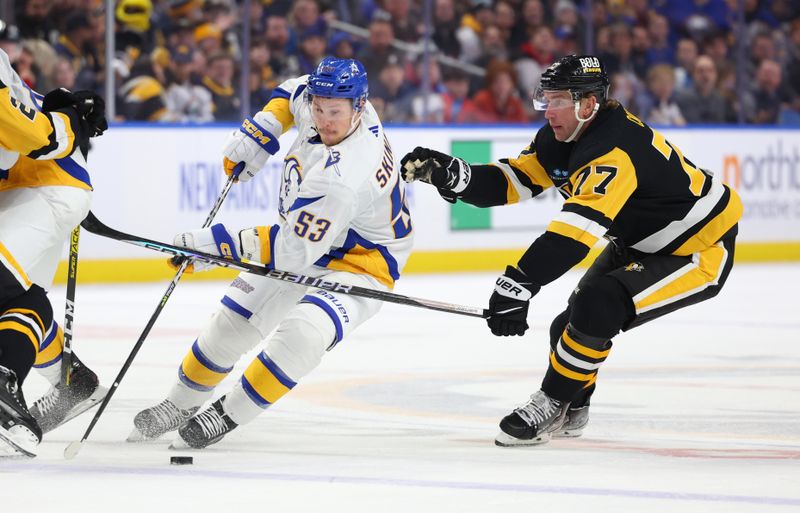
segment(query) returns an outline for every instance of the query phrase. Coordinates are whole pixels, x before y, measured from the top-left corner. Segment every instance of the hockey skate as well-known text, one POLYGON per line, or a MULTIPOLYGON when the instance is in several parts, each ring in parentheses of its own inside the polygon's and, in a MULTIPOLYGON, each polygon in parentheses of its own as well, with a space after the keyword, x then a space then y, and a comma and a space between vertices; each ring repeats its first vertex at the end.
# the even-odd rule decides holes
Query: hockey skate
POLYGON ((197 449, 201 449, 218 442, 228 433, 238 426, 224 411, 222 405, 223 398, 216 401, 207 409, 191 419, 178 430, 179 438, 174 441, 170 448, 179 449, 187 447, 197 449))
POLYGON ((36 456, 35 449, 42 439, 42 432, 36 420, 28 411, 23 394, 17 382, 16 372, 0 365, 0 457, 28 457, 32 458, 36 456))
POLYGON ((500 422, 501 433, 495 439, 496 445, 505 447, 527 445, 539 445, 549 441, 553 433, 562 428, 565 422, 569 404, 553 399, 540 390, 532 395, 530 401, 526 404, 517 408, 500 422))
POLYGON ((62 380, 32 405, 30 412, 38 422, 44 434, 51 431, 100 403, 108 391, 105 387, 100 386, 96 374, 87 367, 73 353, 70 364, 69 385, 62 380))
POLYGON ((557 438, 571 438, 580 437, 589 420, 589 405, 587 404, 583 406, 575 408, 571 407, 567 409, 567 411, 564 423, 561 428, 558 429, 552 433, 552 437, 557 438))
POLYGON ((134 429, 126 440, 129 442, 140 442, 157 439, 166 433, 177 429, 187 422, 195 413, 198 409, 198 407, 187 409, 179 409, 170 399, 166 399, 153 407, 147 408, 137 413, 134 419, 134 429))

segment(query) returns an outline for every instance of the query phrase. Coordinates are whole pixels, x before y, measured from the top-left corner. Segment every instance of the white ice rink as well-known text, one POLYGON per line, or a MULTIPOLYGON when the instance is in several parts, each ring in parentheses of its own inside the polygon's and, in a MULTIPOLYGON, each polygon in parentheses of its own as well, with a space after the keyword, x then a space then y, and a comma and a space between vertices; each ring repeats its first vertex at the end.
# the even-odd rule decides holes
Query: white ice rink
MULTIPOLYGON (((176 376, 177 365, 225 290, 225 283, 181 283, 113 399, 76 460, 64 461, 62 451, 69 442, 79 439, 95 410, 48 434, 35 460, 0 462, 0 512, 325 512, 592 512, 800 512, 800 324, 797 293, 799 265, 737 266, 718 298, 671 315, 620 336, 601 372, 585 436, 530 448, 498 448, 493 443, 498 421, 537 389, 547 364, 549 322, 561 309, 579 274, 571 273, 545 289, 531 303, 533 328, 525 338, 503 339, 492 337, 483 321, 392 304, 326 356, 320 368, 254 422, 238 429, 221 442, 203 451, 169 451, 167 440, 142 445, 125 443, 135 412, 161 400, 176 376), (193 466, 170 466, 170 455, 194 455, 193 466)), ((137 286, 81 286, 78 291, 74 348, 109 386, 167 286, 162 283, 137 286)), ((396 292, 478 306, 486 303, 495 275, 404 276, 396 292)), ((46 390, 44 379, 32 374, 25 386, 29 403, 46 390)), ((225 391, 248 362, 246 358, 218 390, 225 391)), ((52 293, 57 310, 63 301, 63 288, 52 293)))

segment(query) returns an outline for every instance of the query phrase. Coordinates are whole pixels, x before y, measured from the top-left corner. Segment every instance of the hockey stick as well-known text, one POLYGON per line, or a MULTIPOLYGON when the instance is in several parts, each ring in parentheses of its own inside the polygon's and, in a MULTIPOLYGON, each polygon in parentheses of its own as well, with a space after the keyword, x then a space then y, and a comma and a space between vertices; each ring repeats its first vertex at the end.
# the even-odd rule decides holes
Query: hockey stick
POLYGON ((72 332, 74 320, 76 286, 78 259, 78 251, 80 232, 81 227, 78 224, 71 233, 66 293, 65 317, 64 319, 63 334, 62 369, 64 384, 68 386, 70 383, 70 375, 72 355, 72 332))
POLYGON ((243 261, 236 261, 186 248, 163 243, 153 240, 124 233, 105 226, 91 211, 81 225, 89 232, 138 246, 178 256, 185 257, 205 263, 237 270, 303 286, 327 290, 377 300, 467 316, 485 318, 489 315, 487 310, 480 308, 411 297, 391 292, 344 284, 310 276, 273 269, 243 261))
MULTIPOLYGON (((82 437, 80 441, 74 441, 65 448, 64 455, 66 459, 71 459, 76 456, 96 424, 134 359, 182 276, 190 262, 187 258, 181 264, 175 276, 170 283, 160 301, 119 372, 82 437)), ((234 182, 235 177, 231 175, 203 224, 204 228, 210 226, 234 182)), ((99 222, 90 211, 88 217, 82 224, 92 226, 99 222)), ((85 228, 89 231, 95 233, 92 229, 85 228)))

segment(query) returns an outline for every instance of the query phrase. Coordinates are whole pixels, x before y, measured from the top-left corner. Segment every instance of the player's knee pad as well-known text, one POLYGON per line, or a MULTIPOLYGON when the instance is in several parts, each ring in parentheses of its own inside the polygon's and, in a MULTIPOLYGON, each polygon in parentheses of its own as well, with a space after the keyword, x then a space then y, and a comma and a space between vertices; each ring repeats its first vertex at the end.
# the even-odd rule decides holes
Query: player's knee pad
POLYGON ((555 348, 561 336, 569 321, 571 311, 571 307, 568 306, 565 310, 558 315, 552 322, 550 328, 550 341, 551 349, 555 350, 555 348))
POLYGON ((46 333, 52 322, 52 308, 44 290, 35 284, 22 294, 4 303, 0 315, 0 364, 15 371, 21 383, 24 379, 34 362, 46 333))
POLYGON ((242 317, 232 312, 226 308, 222 308, 214 314, 203 331, 187 353, 179 368, 179 378, 181 382, 193 390, 203 392, 210 391, 226 377, 240 357, 259 343, 261 339, 258 330, 242 317))
POLYGON ((295 382, 307 374, 319 364, 324 354, 334 341, 336 334, 335 328, 331 320, 325 312, 314 304, 301 303, 280 323, 275 333, 268 343, 265 353, 274 361, 287 376, 295 382))
POLYGON ((570 323, 580 332, 590 336, 608 340, 614 337, 635 315, 632 299, 627 291, 618 280, 608 276, 600 276, 590 280, 582 285, 571 306, 570 323))

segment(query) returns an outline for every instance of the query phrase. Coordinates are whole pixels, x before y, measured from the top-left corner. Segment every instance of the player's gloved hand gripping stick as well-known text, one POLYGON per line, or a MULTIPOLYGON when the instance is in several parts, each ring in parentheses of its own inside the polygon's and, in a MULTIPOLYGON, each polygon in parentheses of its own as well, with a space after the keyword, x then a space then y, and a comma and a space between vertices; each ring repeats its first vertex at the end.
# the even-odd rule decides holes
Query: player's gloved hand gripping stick
MULTIPOLYGON (((179 264, 178 271, 166 290, 159 303, 119 372, 95 415, 83 435, 80 441, 74 441, 67 446, 64 452, 65 459, 73 459, 81 449, 83 442, 87 439, 133 361, 143 343, 190 262, 187 258, 179 264)), ((236 175, 231 174, 210 212, 203 226, 209 227, 236 179, 236 175)), ((90 211, 89 217, 93 217, 90 211)))

